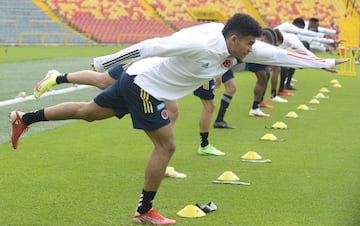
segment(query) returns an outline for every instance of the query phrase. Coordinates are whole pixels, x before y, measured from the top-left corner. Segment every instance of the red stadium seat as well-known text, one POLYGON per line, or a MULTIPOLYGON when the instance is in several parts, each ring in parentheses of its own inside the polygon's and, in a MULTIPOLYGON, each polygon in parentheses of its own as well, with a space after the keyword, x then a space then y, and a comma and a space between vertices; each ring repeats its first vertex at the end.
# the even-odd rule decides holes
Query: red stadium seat
POLYGON ((70 23, 75 28, 82 32, 88 33, 97 41, 105 43, 117 43, 120 36, 120 42, 137 42, 149 37, 164 36, 173 33, 173 30, 163 23, 159 21, 156 17, 137 1, 133 0, 121 0, 123 1, 113 0, 93 1, 87 0, 45 0, 49 6, 70 23))
MULTIPOLYGON (((235 0, 142 0, 104 0, 100 1, 88 0, 44 0, 51 9, 58 13, 61 17, 69 22, 72 26, 80 31, 88 33, 93 37, 100 42, 108 43, 125 42, 136 42, 151 37, 168 35, 179 29, 207 22, 208 21, 199 21, 191 14, 193 9, 209 10, 209 12, 219 12, 225 19, 237 12, 247 13, 248 11, 256 14, 260 13, 270 26, 275 26, 284 22, 290 22, 297 17, 302 17, 306 20, 314 16, 320 19, 321 26, 330 27, 331 24, 338 21, 345 13, 345 3, 335 0, 322 1, 318 0, 271 0, 267 1, 257 0, 252 0, 250 5, 247 1, 235 0)), ((359 4, 357 4, 358 9, 360 9, 359 4)))
POLYGON ((297 17, 301 17, 307 20, 312 17, 316 17, 320 19, 321 23, 321 26, 330 27, 333 22, 338 21, 344 15, 345 11, 345 5, 342 1, 332 0, 325 1, 313 0, 271 0, 264 4, 264 1, 258 0, 252 0, 255 6, 263 17, 265 17, 270 26, 276 26, 281 23, 286 22, 290 22, 297 17))

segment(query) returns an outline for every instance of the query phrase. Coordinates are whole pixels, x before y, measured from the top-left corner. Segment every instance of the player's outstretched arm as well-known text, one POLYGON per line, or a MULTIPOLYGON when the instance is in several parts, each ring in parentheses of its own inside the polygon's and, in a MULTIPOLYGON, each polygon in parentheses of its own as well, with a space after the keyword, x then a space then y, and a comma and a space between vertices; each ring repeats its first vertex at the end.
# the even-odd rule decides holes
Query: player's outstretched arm
POLYGON ((299 68, 316 68, 320 69, 329 68, 334 68, 338 64, 344 63, 349 59, 327 59, 321 58, 314 56, 309 56, 288 51, 265 43, 257 40, 253 46, 252 52, 251 52, 245 57, 244 62, 255 63, 269 65, 281 66, 299 68))
MULTIPOLYGON (((342 58, 344 59, 336 59, 335 61, 335 65, 341 64, 346 62, 350 59, 346 58, 342 58)), ((337 73, 338 72, 336 68, 334 67, 332 68, 324 68, 323 70, 333 73, 337 73)))
POLYGON ((350 60, 347 58, 342 58, 340 59, 336 59, 335 62, 336 65, 344 63, 350 60))

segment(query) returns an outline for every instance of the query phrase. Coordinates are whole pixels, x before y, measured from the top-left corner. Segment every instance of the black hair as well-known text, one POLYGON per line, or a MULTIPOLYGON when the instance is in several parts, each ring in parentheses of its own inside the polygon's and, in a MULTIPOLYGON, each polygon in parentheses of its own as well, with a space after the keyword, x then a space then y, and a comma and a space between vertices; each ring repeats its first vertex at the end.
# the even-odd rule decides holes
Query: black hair
POLYGON ((251 35, 255 37, 260 37, 262 33, 262 28, 258 22, 253 18, 249 15, 240 13, 236 13, 228 20, 223 29, 222 32, 225 38, 227 38, 234 34, 238 36, 243 37, 251 35))
POLYGON ((309 22, 318 23, 319 21, 319 19, 314 17, 313 17, 309 19, 309 22))
POLYGON ((283 43, 283 38, 282 34, 279 29, 265 28, 264 27, 262 34, 262 35, 266 37, 266 38, 270 43, 271 44, 277 46, 279 44, 283 43))
POLYGON ((302 43, 305 47, 306 49, 310 50, 310 46, 309 42, 305 41, 302 41, 302 43))
POLYGON ((269 42, 270 44, 275 45, 276 45, 277 41, 278 42, 276 34, 273 29, 269 28, 264 28, 262 34, 269 42))
POLYGON ((277 44, 282 44, 284 40, 283 36, 281 32, 277 27, 275 30, 274 28, 274 31, 278 40, 277 44))
POLYGON ((295 18, 292 23, 294 24, 292 25, 298 25, 304 27, 305 25, 305 21, 300 17, 296 18, 295 18))

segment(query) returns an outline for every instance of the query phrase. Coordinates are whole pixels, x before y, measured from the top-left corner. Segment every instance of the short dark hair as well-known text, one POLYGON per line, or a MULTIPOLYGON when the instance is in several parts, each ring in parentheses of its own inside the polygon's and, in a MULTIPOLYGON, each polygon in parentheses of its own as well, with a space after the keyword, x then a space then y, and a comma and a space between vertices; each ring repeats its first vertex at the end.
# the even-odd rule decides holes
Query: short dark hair
POLYGON ((306 49, 310 50, 310 46, 309 42, 305 41, 302 41, 302 43, 305 47, 306 49))
POLYGON ((309 19, 309 22, 318 23, 319 21, 319 19, 314 17, 313 17, 309 19))
POLYGON ((277 27, 275 30, 274 28, 274 31, 278 40, 277 44, 282 44, 284 40, 284 38, 281 32, 277 27))
POLYGON ((299 17, 297 18, 295 18, 292 23, 294 24, 292 25, 298 25, 304 27, 305 25, 305 20, 304 22, 303 18, 299 17))
POLYGON ((264 28, 262 33, 263 37, 264 35, 268 41, 273 45, 277 45, 283 43, 283 38, 282 34, 279 29, 265 28, 264 28))
POLYGON ((253 18, 249 15, 240 13, 236 13, 228 20, 223 29, 222 32, 225 38, 226 38, 234 34, 243 37, 251 35, 255 37, 260 37, 262 33, 262 28, 258 22, 253 18))
POLYGON ((276 34, 273 29, 269 28, 264 28, 262 34, 269 42, 270 44, 275 45, 276 45, 277 41, 278 42, 276 34))

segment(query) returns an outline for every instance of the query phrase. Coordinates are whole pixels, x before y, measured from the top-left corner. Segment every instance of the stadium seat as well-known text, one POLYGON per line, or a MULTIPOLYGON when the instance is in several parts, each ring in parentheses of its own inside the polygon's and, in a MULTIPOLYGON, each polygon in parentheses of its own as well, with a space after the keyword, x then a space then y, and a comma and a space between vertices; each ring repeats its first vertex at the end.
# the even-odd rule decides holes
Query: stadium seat
POLYGON ((65 36, 72 37, 67 40, 75 44, 83 44, 87 43, 87 39, 84 37, 64 27, 57 22, 52 20, 46 13, 31 1, 27 0, 20 0, 16 1, 3 1, 0 7, 1 11, 0 16, 0 28, 2 32, 0 32, 0 41, 4 44, 39 44, 43 42, 45 44, 65 44, 65 36))
POLYGON ((156 11, 166 21, 170 22, 172 26, 176 28, 177 30, 186 27, 193 25, 204 23, 204 21, 197 21, 197 19, 192 16, 189 10, 194 9, 199 9, 212 11, 216 11, 220 13, 226 18, 231 17, 234 13, 239 12, 246 12, 245 8, 241 1, 235 0, 226 1, 224 0, 213 0, 209 1, 205 0, 175 0, 171 1, 163 0, 146 0, 156 11))
MULTIPOLYGON (((43 0, 51 10, 63 20, 80 32, 88 33, 97 41, 103 43, 124 43, 137 42, 149 37, 159 37, 171 34, 175 31, 183 28, 220 19, 213 17, 210 20, 200 16, 199 10, 209 11, 209 15, 213 12, 222 16, 224 21, 235 13, 239 12, 255 14, 259 14, 257 19, 265 18, 270 26, 275 26, 285 21, 290 22, 296 17, 301 16, 306 20, 314 16, 319 18, 322 26, 329 27, 334 22, 338 21, 340 17, 344 15, 345 11, 345 5, 342 1, 332 0, 326 1, 314 0, 271 0, 267 1, 253 0, 251 2, 238 0, 125 0, 104 0, 100 1, 90 0, 43 0)), ((32 25, 35 27, 40 27, 40 25, 32 25)))
POLYGON ((58 12, 60 16, 67 20, 74 27, 80 31, 91 34, 92 37, 99 42, 106 43, 128 43, 128 42, 132 43, 140 41, 146 38, 169 35, 174 31, 169 27, 155 18, 155 16, 142 5, 138 1, 130 0, 114 1, 116 0, 103 0, 102 2, 89 0, 80 1, 68 0, 46 0, 49 6, 53 7, 52 9, 58 12))
POLYGON ((321 26, 330 27, 333 22, 338 21, 344 15, 345 11, 345 5, 342 1, 332 0, 324 1, 314 0, 270 0, 266 2, 259 0, 253 0, 254 6, 258 9, 259 13, 265 17, 270 26, 274 27, 284 22, 290 22, 297 17, 301 17, 307 20, 312 17, 316 17, 320 19, 321 26))

